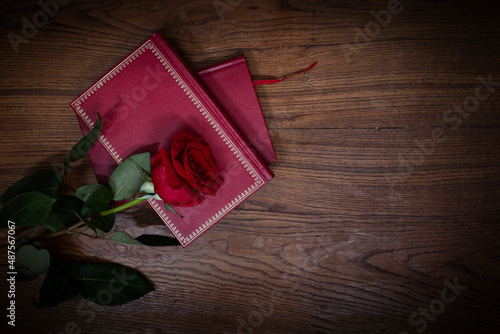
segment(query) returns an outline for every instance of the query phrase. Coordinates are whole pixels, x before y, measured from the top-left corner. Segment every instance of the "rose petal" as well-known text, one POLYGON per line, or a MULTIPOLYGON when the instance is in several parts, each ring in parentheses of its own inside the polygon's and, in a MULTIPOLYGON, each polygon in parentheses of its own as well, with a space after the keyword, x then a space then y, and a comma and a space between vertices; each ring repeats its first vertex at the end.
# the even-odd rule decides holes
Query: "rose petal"
POLYGON ((212 183, 207 186, 201 186, 199 190, 202 194, 211 196, 215 196, 221 185, 222 185, 223 181, 218 175, 217 177, 212 183))
POLYGON ((188 207, 196 205, 202 202, 205 199, 197 193, 177 175, 164 146, 160 152, 152 156, 152 165, 151 176, 155 191, 165 203, 173 206, 188 207))
POLYGON ((208 146, 204 142, 203 138, 189 133, 185 131, 180 131, 173 135, 172 142, 171 158, 173 167, 179 176, 183 178, 190 186, 198 190, 202 194, 206 194, 214 196, 222 183, 222 179, 218 176, 219 172, 214 162, 208 146))

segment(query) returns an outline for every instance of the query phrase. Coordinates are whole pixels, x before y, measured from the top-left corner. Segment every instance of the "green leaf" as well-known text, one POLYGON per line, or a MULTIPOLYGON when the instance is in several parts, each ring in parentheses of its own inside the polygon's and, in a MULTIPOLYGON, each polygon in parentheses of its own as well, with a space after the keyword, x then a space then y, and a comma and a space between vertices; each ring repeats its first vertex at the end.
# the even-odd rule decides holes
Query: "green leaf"
POLYGON ((181 218, 183 218, 183 216, 178 213, 168 204, 164 202, 164 207, 168 210, 179 216, 181 218))
POLYGON ((73 279, 77 282, 78 289, 84 298, 100 305, 120 305, 137 299, 154 290, 153 286, 143 274, 137 271, 119 264, 113 263, 84 263, 79 265, 78 270, 73 270, 73 279))
POLYGON ((81 217, 84 218, 85 218, 92 214, 96 212, 97 211, 95 211, 84 205, 83 204, 81 211, 81 217))
POLYGON ((50 263, 50 257, 49 252, 45 249, 38 249, 31 245, 24 245, 16 251, 15 267, 16 265, 17 274, 16 278, 20 281, 27 281, 32 280, 38 277, 40 273, 45 272, 48 270, 50 263))
POLYGON ((104 238, 105 236, 103 231, 97 228, 95 230, 97 236, 101 238, 104 238))
POLYGON ((94 127, 81 139, 78 142, 71 150, 65 158, 63 164, 63 175, 66 176, 68 169, 70 163, 81 159, 87 156, 89 152, 92 147, 100 137, 102 123, 100 114, 98 114, 98 119, 95 123, 94 127))
POLYGON ((88 263, 68 261, 61 261, 58 274, 67 278, 76 291, 89 301, 102 305, 120 305, 132 301, 141 297, 154 289, 153 285, 149 281, 143 274, 135 270, 116 263, 88 263))
POLYGON ((141 187, 145 181, 145 176, 150 174, 151 170, 151 159, 150 154, 146 152, 146 153, 137 154, 130 157, 124 161, 114 170, 109 179, 108 184, 114 196, 113 199, 117 201, 130 199, 140 191, 141 187))
POLYGON ((131 159, 130 161, 134 164, 138 171, 140 171, 142 177, 144 181, 153 183, 151 181, 150 175, 151 173, 151 163, 150 159, 148 160, 144 160, 146 161, 141 163, 135 159, 131 159))
MULTIPOLYGON (((115 221, 116 214, 112 214, 104 216, 100 216, 85 222, 86 225, 91 228, 95 230, 97 229, 102 231, 104 232, 108 232, 113 228, 115 221)), ((98 233, 97 230, 96 233, 98 233)))
POLYGON ((0 228, 6 228, 9 220, 14 222, 19 226, 36 226, 42 223, 47 218, 50 209, 55 200, 39 192, 30 192, 19 195, 11 200, 0 209, 0 228))
POLYGON ((56 201, 52 207, 52 210, 60 213, 64 220, 64 224, 68 227, 81 221, 82 216, 81 214, 83 202, 75 196, 69 195, 62 195, 61 198, 56 201))
POLYGON ((60 199, 59 199, 53 204, 52 209, 49 213, 48 217, 44 220, 43 225, 52 231, 55 232, 64 226, 70 226, 80 221, 81 214, 83 202, 75 196, 67 195, 62 195, 60 199))
POLYGON ((0 203, 4 205, 15 197, 24 193, 36 191, 44 194, 56 200, 60 195, 60 188, 63 183, 63 179, 60 174, 52 170, 47 171, 41 171, 27 176, 10 186, 0 197, 0 203))
POLYGON ((177 239, 170 237, 158 235, 142 235, 134 239, 128 233, 121 231, 114 235, 108 240, 128 245, 133 245, 156 246, 176 246, 180 245, 177 239))
POLYGON ((120 231, 113 235, 109 240, 127 245, 143 245, 142 243, 133 238, 128 234, 126 232, 120 231))
POLYGON ((39 293, 39 303, 34 303, 38 307, 48 307, 57 305, 68 300, 75 298, 80 295, 68 272, 64 266, 64 262, 58 261, 56 260, 51 263, 49 270, 45 278, 39 293))
POLYGON ((35 305, 42 307, 53 306, 68 300, 74 299, 80 295, 92 302, 102 305, 120 305, 137 299, 154 290, 154 287, 148 279, 141 273, 135 270, 116 263, 89 263, 61 260, 54 260, 51 264, 47 275, 40 290, 40 302, 35 305))
POLYGON ((105 186, 101 184, 90 184, 81 187, 76 190, 75 196, 81 200, 87 208, 94 212, 105 210, 109 208, 109 205, 113 198, 112 192, 105 186))
POLYGON ((136 240, 145 245, 150 246, 176 246, 180 245, 179 241, 175 238, 166 236, 156 235, 149 235, 145 234, 140 236, 135 239, 136 240))
POLYGON ((64 226, 64 222, 65 222, 63 215, 59 212, 51 210, 49 214, 45 220, 43 221, 43 225, 50 230, 54 232, 58 231, 60 229, 64 226))

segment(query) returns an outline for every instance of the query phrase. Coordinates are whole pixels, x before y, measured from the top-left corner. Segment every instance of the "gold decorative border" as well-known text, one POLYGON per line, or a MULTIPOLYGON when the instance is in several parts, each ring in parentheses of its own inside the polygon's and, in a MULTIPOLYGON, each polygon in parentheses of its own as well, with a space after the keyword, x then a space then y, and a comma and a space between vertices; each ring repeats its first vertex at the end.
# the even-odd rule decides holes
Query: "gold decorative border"
MULTIPOLYGON (((88 89, 74 101, 71 105, 90 128, 94 127, 94 123, 83 109, 82 104, 102 87, 139 56, 146 52, 146 50, 150 50, 170 74, 208 122, 255 181, 252 185, 206 221, 192 233, 187 236, 183 236, 167 215, 162 205, 160 205, 158 200, 150 199, 148 201, 153 208, 171 231, 181 243, 185 247, 197 237, 208 229, 229 212, 242 202, 264 184, 264 180, 259 175, 236 146, 226 134, 224 130, 206 109, 203 104, 195 95, 151 40, 148 40, 140 47, 126 58, 101 79, 88 89)), ((118 164, 122 163, 122 158, 105 136, 101 135, 99 139, 102 144, 118 164)))

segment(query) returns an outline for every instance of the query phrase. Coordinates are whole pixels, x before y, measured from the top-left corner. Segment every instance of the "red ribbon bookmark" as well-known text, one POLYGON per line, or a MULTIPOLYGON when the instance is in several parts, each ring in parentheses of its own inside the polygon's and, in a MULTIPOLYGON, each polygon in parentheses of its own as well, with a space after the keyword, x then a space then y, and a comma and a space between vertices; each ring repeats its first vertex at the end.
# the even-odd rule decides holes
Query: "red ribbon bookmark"
POLYGON ((253 84, 254 87, 260 85, 271 85, 276 83, 287 79, 297 75, 305 73, 313 69, 318 63, 319 62, 314 62, 314 64, 313 64, 303 71, 301 72, 290 75, 281 79, 261 80, 254 81, 253 84))
POLYGON ((260 80, 254 81, 253 84, 254 87, 263 84, 274 84, 285 80, 291 77, 305 73, 313 69, 317 64, 317 62, 316 62, 311 65, 305 70, 298 73, 287 76, 281 79, 260 80))

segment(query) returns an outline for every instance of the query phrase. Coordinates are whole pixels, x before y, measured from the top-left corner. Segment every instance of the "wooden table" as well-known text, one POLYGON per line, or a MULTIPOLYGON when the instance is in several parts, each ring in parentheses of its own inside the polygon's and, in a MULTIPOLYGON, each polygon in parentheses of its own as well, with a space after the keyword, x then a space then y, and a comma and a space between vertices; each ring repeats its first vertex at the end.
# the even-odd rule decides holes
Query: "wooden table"
MULTIPOLYGON (((497 333, 500 322, 500 166, 500 43, 499 6, 497 1, 293 1, 222 0, 210 1, 64 1, 44 0, 2 3, 0 107, 0 192, 22 177, 40 169, 60 166, 63 158, 81 134, 69 102, 157 30, 163 31, 194 71, 241 54, 245 54, 254 80, 278 78, 301 71, 317 60, 317 68, 274 85, 261 85, 256 89, 279 161, 270 167, 277 177, 186 249, 125 246, 79 236, 64 237, 44 244, 54 257, 99 258, 139 269, 155 283, 156 291, 123 306, 102 307, 83 300, 40 310, 33 306, 43 279, 16 284, 16 329, 18 333, 482 333, 497 333)), ((152 210, 144 206, 119 215, 116 228, 134 233, 149 231, 171 235, 152 210)), ((89 159, 77 163, 68 181, 74 188, 95 180, 89 159)), ((16 332, 6 323, 7 291, 6 268, 0 272, 2 333, 16 332)))

